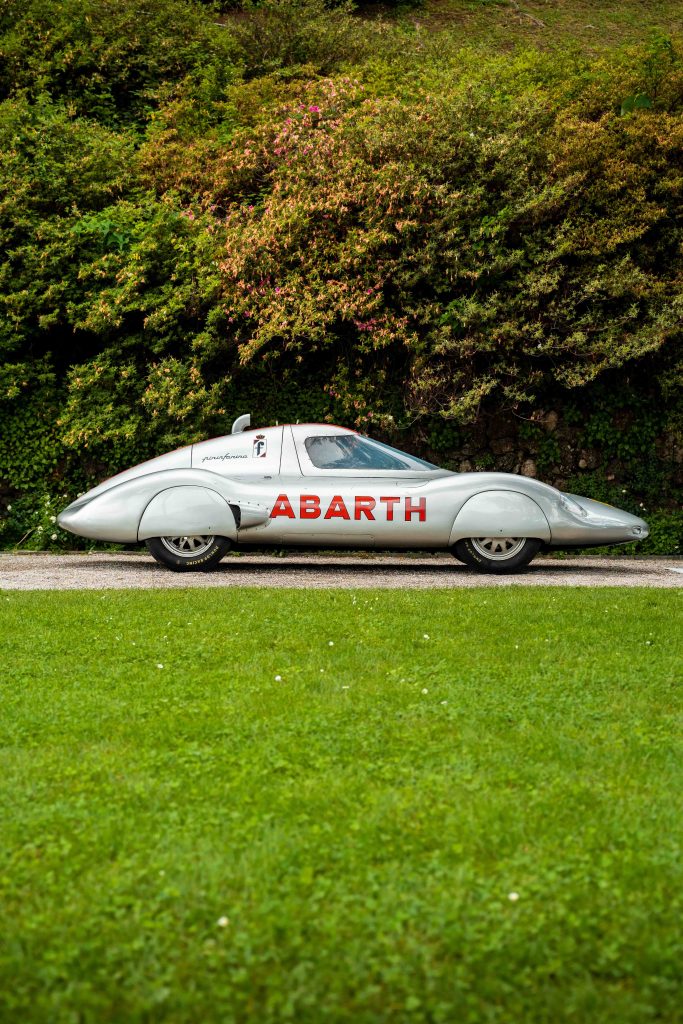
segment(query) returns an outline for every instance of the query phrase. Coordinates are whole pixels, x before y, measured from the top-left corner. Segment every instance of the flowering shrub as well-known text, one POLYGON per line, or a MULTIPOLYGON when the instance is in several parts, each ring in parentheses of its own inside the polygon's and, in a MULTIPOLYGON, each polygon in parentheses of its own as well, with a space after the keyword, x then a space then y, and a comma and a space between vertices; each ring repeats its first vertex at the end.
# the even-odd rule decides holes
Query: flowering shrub
POLYGON ((415 105, 362 97, 362 87, 344 79, 311 87, 309 101, 300 101, 246 139, 219 165, 212 198, 227 209, 222 301, 229 322, 223 349, 236 345, 242 365, 258 360, 299 364, 327 351, 334 391, 346 389, 347 411, 363 406, 369 380, 374 380, 374 416, 382 411, 376 392, 392 364, 406 372, 408 407, 419 413, 443 413, 465 422, 487 401, 515 408, 535 398, 551 381, 573 388, 677 341, 681 314, 679 239, 671 228, 683 186, 683 127, 668 111, 622 117, 607 107, 597 119, 552 107, 547 97, 502 102, 482 87, 423 97, 415 105))

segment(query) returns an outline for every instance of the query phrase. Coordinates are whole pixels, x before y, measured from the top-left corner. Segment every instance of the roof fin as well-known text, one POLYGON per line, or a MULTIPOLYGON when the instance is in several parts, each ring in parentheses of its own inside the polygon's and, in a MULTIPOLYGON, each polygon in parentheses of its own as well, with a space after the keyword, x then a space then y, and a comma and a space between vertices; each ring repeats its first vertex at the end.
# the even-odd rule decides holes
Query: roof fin
POLYGON ((247 413, 238 417, 232 424, 231 433, 232 434, 240 433, 249 427, 251 422, 251 418, 249 413, 247 413))

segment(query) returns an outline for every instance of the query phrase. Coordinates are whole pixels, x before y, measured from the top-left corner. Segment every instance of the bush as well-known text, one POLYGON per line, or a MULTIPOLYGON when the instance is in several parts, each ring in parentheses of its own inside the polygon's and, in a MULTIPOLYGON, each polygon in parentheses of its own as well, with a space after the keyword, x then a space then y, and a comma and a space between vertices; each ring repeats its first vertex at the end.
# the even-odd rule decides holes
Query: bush
POLYGON ((407 376, 408 406, 413 414, 440 413, 466 423, 485 404, 520 409, 551 384, 580 388, 608 370, 676 345, 681 336, 680 237, 675 215, 683 188, 683 127, 669 112, 642 111, 621 118, 606 99, 598 119, 553 104, 548 96, 502 97, 484 85, 455 85, 413 103, 365 98, 361 87, 346 78, 314 85, 275 121, 237 139, 219 161, 209 191, 227 234, 221 301, 228 315, 228 328, 220 349, 227 361, 236 346, 241 363, 304 364, 325 352, 333 394, 343 397, 342 411, 360 424, 390 413, 380 397, 393 370, 402 384, 407 376))
POLYGON ((193 0, 62 0, 57 4, 50 0, 5 0, 0 19, 0 55, 2 59, 0 95, 7 97, 22 92, 34 99, 42 94, 67 101, 73 111, 110 123, 145 117, 155 105, 158 93, 164 83, 175 83, 187 76, 214 78, 220 87, 234 78, 234 45, 227 30, 193 0))
POLYGON ((346 0, 332 6, 324 0, 262 0, 258 4, 247 1, 243 6, 243 15, 229 22, 240 49, 240 57, 249 75, 259 75, 283 68, 305 65, 311 71, 328 74, 352 58, 358 59, 365 49, 366 32, 353 16, 354 4, 346 0))

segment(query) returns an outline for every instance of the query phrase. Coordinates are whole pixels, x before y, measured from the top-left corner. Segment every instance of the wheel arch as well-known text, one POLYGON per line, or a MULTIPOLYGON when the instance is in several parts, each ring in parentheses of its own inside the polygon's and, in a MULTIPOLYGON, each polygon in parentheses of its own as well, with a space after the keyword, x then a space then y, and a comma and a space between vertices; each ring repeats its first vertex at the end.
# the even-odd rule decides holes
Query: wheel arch
POLYGON ((215 490, 199 485, 182 484, 165 488, 154 495, 143 510, 138 527, 138 542, 162 536, 187 535, 210 535, 226 537, 234 542, 237 538, 237 525, 235 513, 226 499, 215 490))
POLYGON ((493 489, 477 493, 468 499, 461 507, 454 521, 449 540, 449 547, 460 540, 486 536, 508 536, 534 538, 546 542, 550 541, 551 533, 548 521, 541 508, 534 499, 521 492, 509 490, 493 489))

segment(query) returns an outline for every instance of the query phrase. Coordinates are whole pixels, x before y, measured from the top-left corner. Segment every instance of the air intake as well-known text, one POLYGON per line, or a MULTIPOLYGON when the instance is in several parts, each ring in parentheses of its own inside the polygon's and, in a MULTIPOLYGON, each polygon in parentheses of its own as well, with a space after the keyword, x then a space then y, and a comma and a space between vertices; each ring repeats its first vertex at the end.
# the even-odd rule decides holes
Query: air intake
POLYGON ((251 419, 249 414, 245 414, 240 416, 232 423, 231 434, 237 434, 247 429, 250 425, 251 419))

